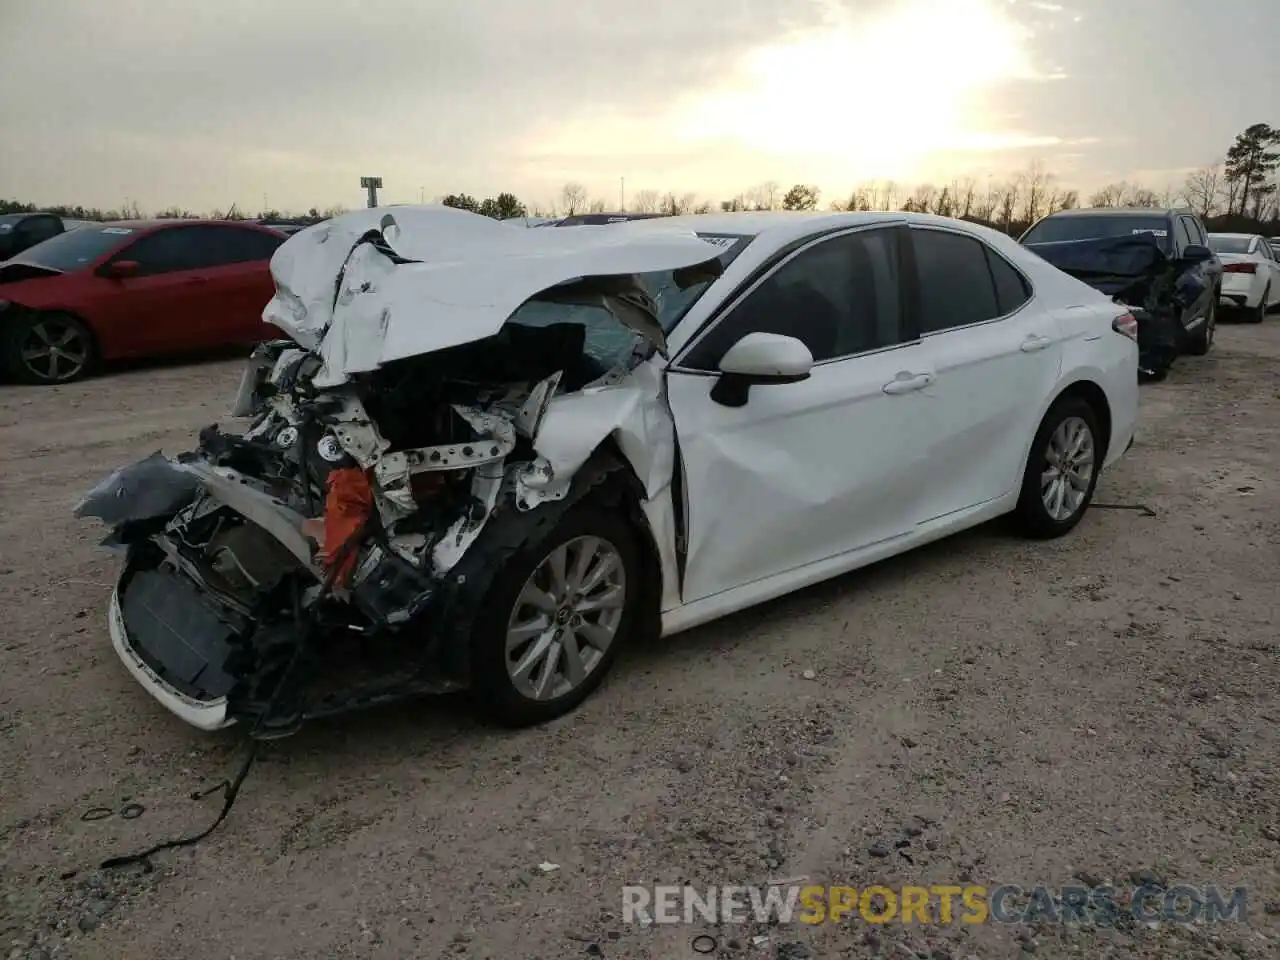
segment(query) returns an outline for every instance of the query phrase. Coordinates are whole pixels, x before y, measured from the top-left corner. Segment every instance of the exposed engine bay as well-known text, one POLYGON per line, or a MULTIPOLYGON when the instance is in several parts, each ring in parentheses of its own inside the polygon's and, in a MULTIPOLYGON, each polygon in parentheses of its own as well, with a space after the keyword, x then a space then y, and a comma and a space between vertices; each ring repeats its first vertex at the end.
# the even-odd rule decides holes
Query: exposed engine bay
MULTIPOLYGON (((589 423, 572 456, 547 457, 536 447, 540 430, 555 400, 579 400, 583 391, 600 393, 595 409, 630 409, 637 388, 619 384, 662 345, 639 331, 660 327, 650 292, 633 274, 575 278, 536 293, 494 334, 339 375, 326 367, 323 332, 311 349, 289 339, 263 344, 251 356, 232 413, 251 420, 243 434, 207 427, 194 451, 170 459, 157 454, 111 475, 84 497, 76 515, 97 517, 114 528, 106 542, 128 553, 110 614, 113 642, 129 670, 173 710, 206 729, 247 721, 259 737, 291 733, 302 719, 414 694, 465 687, 466 664, 438 653, 458 608, 481 602, 484 578, 458 571, 485 528, 510 523, 570 494, 580 466, 612 429, 608 414, 589 423), (612 316, 611 330, 602 331, 599 316, 612 316)), ((345 267, 361 258, 399 260, 381 232, 372 231, 355 242, 336 283, 335 305, 351 284, 366 293, 369 281, 345 267)), ((676 286, 710 283, 718 264, 681 274, 693 258, 684 238, 674 266, 676 286)), ((715 258, 720 248, 694 240, 694 255, 715 258)))

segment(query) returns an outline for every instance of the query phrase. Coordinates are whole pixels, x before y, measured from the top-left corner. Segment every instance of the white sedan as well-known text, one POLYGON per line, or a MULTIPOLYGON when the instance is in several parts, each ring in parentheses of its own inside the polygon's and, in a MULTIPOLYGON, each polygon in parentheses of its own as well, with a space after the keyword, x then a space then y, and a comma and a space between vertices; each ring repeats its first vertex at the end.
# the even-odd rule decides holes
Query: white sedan
POLYGON ((401 207, 350 213, 292 236, 271 262, 278 293, 263 315, 294 339, 264 348, 247 370, 238 408, 256 418, 243 437, 206 429, 195 452, 170 461, 158 455, 116 473, 87 496, 78 513, 104 519, 129 550, 108 619, 113 642, 127 668, 153 696, 190 723, 208 730, 239 721, 261 736, 291 731, 305 718, 430 691, 468 687, 485 714, 518 726, 568 712, 599 684, 625 642, 690 628, 1009 513, 1032 538, 1066 535, 1086 512, 1101 472, 1131 446, 1138 401, 1136 323, 1126 309, 997 232, 955 220, 905 213, 749 213, 699 216, 557 230, 516 230, 458 210, 401 207))
POLYGON ((1259 235, 1231 233, 1215 233, 1208 236, 1209 245, 1225 266, 1220 301, 1225 305, 1243 309, 1251 322, 1261 323, 1267 312, 1280 303, 1280 264, 1277 260, 1277 254, 1267 239, 1259 235))

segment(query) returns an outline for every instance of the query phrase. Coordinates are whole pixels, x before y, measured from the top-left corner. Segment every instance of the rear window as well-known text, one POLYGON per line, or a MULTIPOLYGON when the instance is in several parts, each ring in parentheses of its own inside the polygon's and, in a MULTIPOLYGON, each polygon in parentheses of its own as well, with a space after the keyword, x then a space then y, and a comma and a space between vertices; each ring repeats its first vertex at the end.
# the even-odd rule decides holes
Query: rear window
POLYGON ((136 236, 136 231, 123 227, 104 226, 100 227, 87 227, 62 233, 29 248, 18 255, 21 261, 61 272, 69 272, 83 268, 136 236))
POLYGON ((1217 235, 1210 235, 1208 239, 1208 246, 1216 253, 1239 254, 1247 254, 1253 241, 1252 237, 1229 237, 1217 235))
POLYGON ((1076 241, 1095 239, 1109 239, 1144 234, 1153 234, 1164 251, 1170 249, 1170 222, 1168 217, 1133 215, 1076 215, 1072 216, 1056 216, 1045 218, 1031 228, 1020 240, 1025 244, 1076 241))

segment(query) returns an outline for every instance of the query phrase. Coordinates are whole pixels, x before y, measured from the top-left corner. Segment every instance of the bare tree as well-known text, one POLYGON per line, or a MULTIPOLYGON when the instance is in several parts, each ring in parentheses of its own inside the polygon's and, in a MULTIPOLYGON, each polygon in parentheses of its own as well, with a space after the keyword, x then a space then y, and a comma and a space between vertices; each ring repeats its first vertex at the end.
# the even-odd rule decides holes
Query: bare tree
POLYGON ((587 205, 587 193, 584 186, 576 182, 569 182, 564 185, 561 191, 560 202, 566 216, 571 216, 583 212, 587 205))
POLYGON ((1054 175, 1047 170, 1041 160, 1033 160, 1021 175, 1022 201, 1020 220, 1028 224, 1034 223, 1046 212, 1053 189, 1054 175))
POLYGON ((697 193, 690 192, 683 195, 680 199, 678 205, 679 212, 682 214, 689 214, 694 213, 699 203, 697 193))
POLYGON ((913 191, 911 195, 902 205, 903 211, 927 212, 931 209, 938 190, 934 185, 926 183, 918 185, 913 191))
POLYGON ((1073 189, 1069 189, 1063 191, 1057 195, 1056 204, 1056 210, 1050 212, 1062 211, 1076 209, 1079 207, 1079 195, 1077 191, 1073 189))
POLYGON ((1194 171, 1187 177, 1184 186, 1184 191, 1190 206, 1202 218, 1208 218, 1216 209, 1223 183, 1222 178, 1223 169, 1221 161, 1217 161, 1209 165, 1194 171))
POLYGON ((1010 231, 1021 190, 1021 184, 1019 178, 1014 178, 1000 187, 997 197, 997 205, 996 214, 999 223, 1006 233, 1010 231))
POLYGON ((954 199, 954 215, 961 219, 966 219, 973 215, 976 199, 976 183, 972 177, 966 177, 952 182, 951 193, 954 199))
POLYGON ((949 217, 953 216, 954 210, 954 199, 949 187, 943 187, 936 197, 934 198, 930 212, 938 216, 949 217))
POLYGON ((779 209, 780 205, 779 185, 774 181, 767 181, 748 190, 746 194, 747 202, 751 209, 762 211, 779 209))
POLYGON ((1157 208, 1162 205, 1160 196, 1152 189, 1134 185, 1131 189, 1127 199, 1127 205, 1140 208, 1157 208))
POLYGON ((979 219, 990 223, 994 222, 1000 203, 1002 188, 989 178, 985 189, 975 204, 974 215, 979 219))
POLYGON ((633 211, 643 213, 657 213, 660 203, 660 194, 656 191, 647 189, 637 192, 632 201, 632 207, 633 211))
POLYGON ((1091 195, 1089 202, 1091 207, 1117 207, 1121 205, 1127 192, 1127 184, 1121 183, 1113 183, 1103 187, 1091 195))
POLYGON ((720 209, 725 212, 741 212, 748 209, 748 203, 746 198, 743 194, 739 194, 728 200, 720 201, 720 209))
POLYGON ((605 201, 597 199, 592 201, 588 204, 588 212, 594 214, 601 214, 606 212, 606 208, 605 201))

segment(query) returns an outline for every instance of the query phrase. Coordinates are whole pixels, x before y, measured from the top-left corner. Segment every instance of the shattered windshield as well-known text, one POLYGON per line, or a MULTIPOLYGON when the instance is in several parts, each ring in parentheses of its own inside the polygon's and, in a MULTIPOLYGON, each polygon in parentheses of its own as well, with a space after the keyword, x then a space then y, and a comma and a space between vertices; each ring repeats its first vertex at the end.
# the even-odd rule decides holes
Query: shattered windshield
MULTIPOLYGON (((600 306, 570 305, 531 299, 521 306, 508 322, 524 326, 546 326, 556 323, 581 323, 586 329, 585 353, 605 369, 611 369, 632 355, 641 339, 640 335, 625 327, 607 310, 600 306)), ((660 323, 664 332, 669 334, 715 279, 711 276, 693 277, 681 270, 664 270, 639 275, 640 280, 658 307, 660 323)), ((697 234, 700 238, 722 248, 724 252, 718 258, 722 270, 734 260, 751 240, 749 235, 697 234)))

